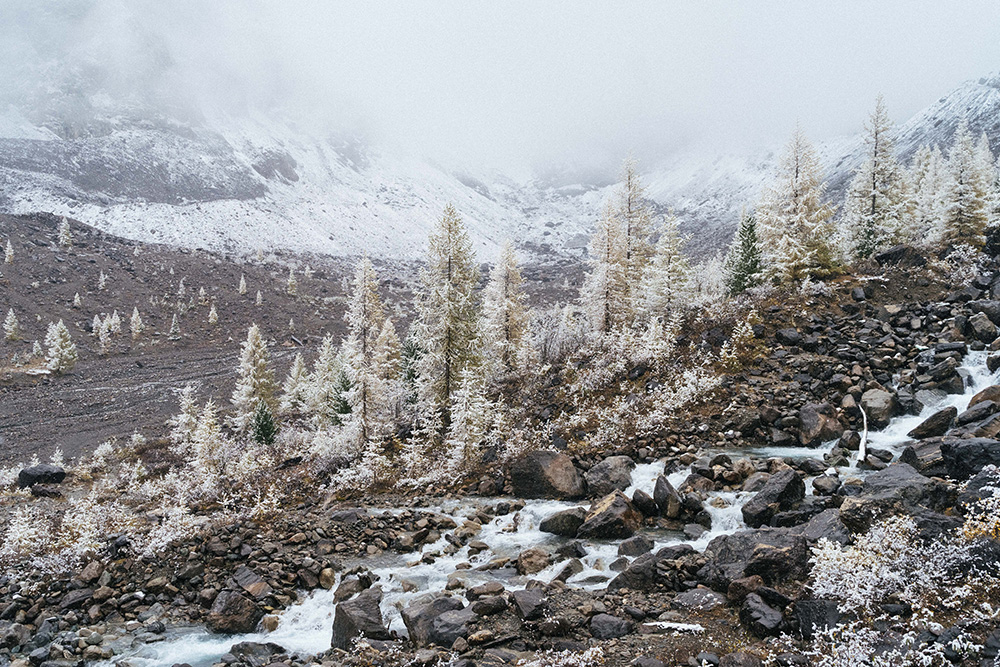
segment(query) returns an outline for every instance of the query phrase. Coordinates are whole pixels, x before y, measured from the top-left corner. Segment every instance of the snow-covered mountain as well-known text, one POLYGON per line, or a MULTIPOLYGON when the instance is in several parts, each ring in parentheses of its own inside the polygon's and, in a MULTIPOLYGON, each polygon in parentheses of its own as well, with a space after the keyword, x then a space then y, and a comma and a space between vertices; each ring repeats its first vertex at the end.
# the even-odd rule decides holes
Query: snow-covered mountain
MULTIPOLYGON (((425 159, 391 154, 354 138, 306 131, 275 115, 242 118, 220 115, 183 119, 76 93, 73 104, 26 112, 13 105, 0 115, 0 210, 12 212, 50 211, 68 215, 124 237, 238 253, 270 248, 340 255, 369 254, 405 258, 420 256, 430 227, 447 201, 454 203, 468 223, 481 258, 489 261, 502 239, 510 237, 535 258, 581 252, 603 198, 609 194, 614 175, 585 182, 562 176, 524 178, 448 168, 425 159)), ((649 194, 661 210, 673 210, 692 239, 688 249, 697 255, 706 255, 726 244, 742 207, 755 200, 770 179, 780 146, 740 155, 709 155, 693 152, 669 156, 645 174, 649 194)), ((966 117, 975 133, 985 131, 997 146, 1000 141, 1000 76, 966 82, 898 128, 898 152, 906 159, 922 143, 947 145, 960 119, 966 117)), ((820 144, 833 198, 838 199, 862 157, 863 143, 860 135, 820 144)))

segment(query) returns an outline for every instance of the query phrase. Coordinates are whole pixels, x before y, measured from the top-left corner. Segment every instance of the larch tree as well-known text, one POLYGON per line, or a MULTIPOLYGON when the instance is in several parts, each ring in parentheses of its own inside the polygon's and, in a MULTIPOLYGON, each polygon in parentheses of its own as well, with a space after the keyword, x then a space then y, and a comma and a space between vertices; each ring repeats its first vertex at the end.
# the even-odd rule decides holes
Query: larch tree
POLYGON ((976 158, 980 175, 984 185, 986 205, 986 218, 988 227, 996 224, 998 220, 996 213, 997 209, 1000 204, 1000 178, 987 134, 983 131, 976 147, 976 158))
POLYGON ((309 412, 314 417, 317 427, 321 428, 330 424, 339 425, 344 415, 349 413, 350 407, 346 400, 345 393, 349 385, 342 357, 331 335, 326 335, 322 342, 309 379, 309 412))
POLYGON ((214 303, 212 303, 208 316, 207 320, 210 325, 214 325, 218 323, 218 315, 216 307, 214 303))
POLYGON ((752 213, 744 212, 741 216, 740 222, 731 244, 725 260, 726 278, 726 286, 731 296, 736 296, 761 283, 764 270, 760 242, 758 238, 756 216, 752 213))
POLYGON ((383 430, 386 396, 375 363, 376 346, 384 318, 382 302, 378 292, 378 283, 376 274, 369 258, 365 256, 359 263, 354 276, 352 292, 345 318, 348 325, 348 334, 344 344, 344 353, 350 388, 346 396, 352 409, 346 423, 352 431, 351 436, 359 447, 379 438, 383 430))
POLYGON ((415 331, 422 354, 417 363, 418 384, 422 422, 429 435, 439 434, 449 427, 451 406, 463 372, 471 365, 478 363, 478 350, 475 343, 479 326, 479 315, 474 293, 479 277, 471 240, 461 218, 453 206, 448 204, 429 239, 427 262, 420 275, 421 286, 416 303, 418 316, 415 331))
POLYGON ((231 401, 234 408, 234 414, 231 421, 234 428, 238 431, 247 431, 260 402, 265 403, 273 414, 275 407, 275 393, 276 385, 270 362, 270 353, 258 326, 254 323, 248 330, 247 338, 242 346, 238 370, 238 377, 231 401))
POLYGON ((185 455, 186 449, 182 446, 191 441, 198 423, 199 410, 195 399, 194 388, 191 384, 187 384, 178 394, 180 412, 169 420, 167 425, 171 427, 170 439, 177 446, 181 446, 181 453, 185 455))
POLYGON ((778 280, 797 280, 810 275, 827 275, 836 267, 830 242, 833 232, 830 220, 835 210, 824 200, 825 188, 818 155, 801 129, 797 128, 783 155, 775 182, 766 192, 758 209, 766 261, 778 280))
POLYGON ((11 341, 18 340, 21 336, 20 323, 13 308, 10 308, 7 313, 4 322, 4 330, 5 338, 11 341))
POLYGON ((373 357, 373 365, 384 388, 386 399, 385 406, 388 420, 398 419, 401 415, 405 398, 402 373, 402 347, 394 323, 388 316, 383 322, 378 338, 376 339, 373 357))
POLYGON ((289 268, 289 272, 287 280, 287 293, 293 296, 297 295, 297 288, 298 282, 296 278, 294 273, 294 269, 289 268))
POLYGON ((507 375, 518 368, 523 359, 523 354, 528 344, 527 330, 529 317, 523 285, 523 280, 512 243, 508 240, 503 246, 498 260, 492 269, 483 293, 482 341, 486 349, 485 360, 492 370, 491 374, 507 375))
POLYGON ((282 394, 279 405, 279 409, 282 414, 300 414, 306 411, 309 398, 309 376, 302 354, 298 353, 282 386, 282 394))
POLYGON ((82 307, 82 300, 78 292, 74 296, 72 304, 74 308, 78 309, 82 307))
POLYGON ((622 238, 622 227, 615 207, 610 203, 605 206, 591 239, 588 249, 588 261, 590 268, 581 289, 581 304, 590 324, 592 332, 599 335, 607 334, 614 328, 626 323, 628 318, 628 281, 631 277, 626 274, 622 238))
POLYGON ((982 168, 981 159, 977 154, 976 146, 968 127, 967 122, 963 120, 956 131, 948 161, 948 177, 944 192, 945 207, 944 216, 945 240, 951 243, 965 243, 981 248, 986 243, 984 234, 988 219, 988 206, 989 186, 982 168))
POLYGON ((945 215, 945 204, 944 193, 947 185, 948 165, 939 147, 931 148, 924 144, 915 152, 910 168, 910 179, 914 195, 914 213, 911 226, 906 235, 910 241, 922 244, 931 244, 939 242, 943 235, 943 223, 945 215))
POLYGON ((176 313, 173 315, 168 335, 168 339, 175 340, 179 339, 181 337, 181 333, 177 314, 176 313))
POLYGON ((12 264, 14 257, 14 248, 12 243, 10 239, 7 240, 5 248, 4 261, 7 264, 12 264))
POLYGON ((683 252, 684 238, 680 235, 679 220, 673 215, 667 215, 664 219, 651 263, 642 276, 641 283, 644 296, 643 311, 649 320, 664 317, 680 305, 686 292, 690 275, 690 266, 683 252))
POLYGON ((486 398, 484 382, 480 369, 468 367, 462 372, 458 390, 453 397, 451 408, 452 422, 445 442, 446 456, 442 472, 451 475, 460 472, 478 459, 477 454, 487 428, 489 417, 489 404, 486 398))
POLYGON ((854 257, 865 259, 899 241, 910 224, 914 208, 914 203, 909 180, 895 156, 892 135, 893 128, 884 104, 883 98, 879 95, 875 108, 866 124, 866 158, 855 174, 848 188, 846 196, 844 222, 851 239, 851 252, 854 257))
POLYGON ((624 274, 630 277, 626 284, 629 302, 637 305, 640 295, 633 293, 639 285, 639 281, 654 251, 650 238, 652 230, 653 212, 646 199, 646 192, 638 173, 636 160, 630 157, 624 163, 622 178, 617 194, 617 219, 621 225, 622 257, 624 274))
POLYGON ((238 288, 238 293, 241 295, 245 295, 247 291, 247 286, 244 274, 241 274, 239 283, 238 288))
POLYGON ((130 331, 133 340, 137 340, 141 335, 145 328, 143 321, 137 307, 134 307, 130 320, 130 331))
POLYGON ((78 360, 77 346, 73 343, 70 333, 62 319, 57 323, 49 325, 45 339, 47 350, 47 367, 53 372, 59 374, 72 370, 78 360))
POLYGON ((58 229, 58 242, 60 246, 67 247, 71 246, 73 242, 71 230, 69 221, 64 217, 62 217, 58 229))

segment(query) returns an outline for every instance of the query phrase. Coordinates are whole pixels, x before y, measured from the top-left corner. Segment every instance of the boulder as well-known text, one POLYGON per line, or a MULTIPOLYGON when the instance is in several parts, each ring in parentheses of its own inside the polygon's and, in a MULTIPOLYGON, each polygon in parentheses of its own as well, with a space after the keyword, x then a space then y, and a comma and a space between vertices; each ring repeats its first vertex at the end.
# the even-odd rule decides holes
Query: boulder
POLYGON ((919 425, 910 431, 907 436, 913 439, 917 440, 944 435, 951 426, 958 414, 957 408, 953 406, 949 406, 936 412, 925 420, 919 425))
POLYGON ((979 403, 988 400, 1000 404, 1000 385, 993 385, 985 388, 973 396, 969 403, 968 408, 972 408, 979 403))
POLYGON ((230 647, 228 653, 236 657, 238 662, 243 663, 252 667, 264 667, 273 663, 272 656, 286 653, 286 651, 282 646, 274 643, 240 642, 230 647))
POLYGON ((685 543, 664 548, 655 553, 646 553, 636 558, 608 584, 607 592, 613 592, 624 589, 630 589, 650 592, 661 586, 670 584, 669 579, 661 574, 671 562, 679 562, 686 558, 696 555, 695 550, 685 543))
POLYGON ((631 485, 631 473, 635 466, 635 462, 629 456, 610 456, 592 467, 585 475, 588 492, 592 497, 603 497, 616 491, 623 491, 631 485))
POLYGON ((228 634, 240 634, 254 632, 264 615, 264 610, 255 602, 238 592, 234 591, 223 591, 216 596, 206 620, 206 624, 210 632, 228 634))
POLYGON ((545 498, 576 499, 586 496, 585 480, 567 455, 549 451, 536 451, 525 455, 511 465, 511 479, 514 495, 526 498, 545 498))
POLYGON ((783 618, 781 612, 767 604, 757 593, 750 593, 746 597, 740 609, 739 616, 741 623, 757 637, 762 638, 779 634, 783 618))
POLYGON ((710 542, 704 553, 707 563, 698 573, 698 579, 718 592, 727 592, 731 581, 757 573, 770 585, 789 579, 801 579, 807 574, 810 553, 807 540, 803 535, 802 525, 794 528, 763 528, 756 530, 748 530, 717 537, 710 542))
POLYGON ((1000 466, 1000 441, 986 438, 970 438, 972 439, 944 440, 941 445, 941 451, 943 462, 949 476, 957 481, 964 481, 971 478, 988 465, 1000 466))
POLYGON ((65 479, 66 473, 63 468, 49 464, 41 464, 22 469, 18 475, 18 487, 23 488, 31 487, 36 484, 59 484, 65 479))
MULTIPOLYGON (((417 601, 402 610, 401 615, 410 639, 415 645, 420 647, 432 644, 444 645, 437 640, 441 639, 436 632, 434 623, 437 618, 448 612, 461 610, 465 607, 460 599, 444 596, 434 598, 428 601, 417 601)), ((451 646, 450 642, 447 646, 451 646)))
POLYGON ((983 400, 970 407, 955 417, 955 426, 962 426, 976 422, 979 422, 1000 411, 1000 404, 991 400, 983 400))
POLYGON ((577 535, 582 538, 611 539, 622 539, 631 537, 642 523, 642 516, 634 507, 627 497, 618 490, 595 502, 588 513, 585 521, 578 530, 577 535))
POLYGON ((659 509, 652 496, 640 489, 636 489, 633 494, 632 499, 633 504, 645 517, 656 517, 659 513, 659 509))
POLYGON ((899 462, 908 464, 925 476, 943 476, 947 474, 941 452, 941 445, 942 439, 938 436, 911 443, 906 446, 900 456, 899 462))
POLYGON ((516 567, 519 574, 524 575, 530 575, 535 574, 547 568, 551 563, 551 557, 549 553, 542 549, 538 548, 529 548, 519 553, 516 563, 516 567))
POLYGON ((828 441, 838 439, 844 431, 844 427, 839 421, 835 408, 828 403, 810 403, 803 406, 799 412, 799 433, 800 443, 804 446, 816 446, 828 441))
POLYGON ((604 640, 618 638, 626 635, 631 631, 632 625, 630 621, 604 613, 600 613, 592 617, 590 623, 590 630, 593 637, 600 640, 604 640))
POLYGON ((993 324, 1000 326, 1000 301, 996 300, 976 300, 968 303, 969 308, 975 313, 982 313, 986 315, 993 324))
POLYGON ((802 341, 802 336, 795 328, 785 328, 777 331, 775 335, 777 342, 782 345, 789 346, 798 346, 802 341))
POLYGON ((635 557, 652 551, 654 545, 652 541, 643 535, 637 535, 622 541, 618 548, 618 555, 622 556, 635 557))
POLYGON ((906 245, 897 245, 875 255, 875 260, 881 265, 900 265, 898 266, 917 268, 923 266, 927 263, 927 259, 914 247, 906 245))
POLYGON ((511 593, 511 597, 515 611, 518 617, 524 620, 534 620, 540 618, 544 610, 546 604, 542 590, 539 588, 518 590, 511 593))
POLYGON ((986 343, 990 343, 997 338, 997 327, 985 313, 980 312, 973 315, 968 319, 967 327, 970 335, 981 342, 986 343))
POLYGON ((474 620, 475 613, 470 606, 466 608, 448 611, 443 613, 434 619, 432 633, 433 643, 443 647, 452 647, 457 639, 469 637, 469 630, 468 623, 474 620))
POLYGON ((266 597, 272 593, 272 589, 266 581, 255 572, 246 566, 240 566, 233 574, 233 578, 241 588, 255 599, 260 600, 266 597))
POLYGON ((773 516, 780 510, 789 510, 799 501, 803 500, 805 493, 805 487, 804 483, 795 470, 786 468, 772 475, 761 490, 742 507, 742 514, 745 522, 749 527, 758 528, 768 523, 773 516))
POLYGON ((743 652, 735 652, 723 656, 720 660, 719 667, 761 667, 762 663, 760 659, 755 655, 743 652))
POLYGON ((586 521, 587 510, 581 507, 577 507, 557 512, 543 520, 539 525, 539 530, 549 533, 557 535, 571 538, 575 537, 579 528, 586 521))
POLYGON ((670 604, 676 609, 702 611, 706 611, 723 606, 727 603, 727 597, 708 588, 695 588, 678 594, 670 604))
POLYGON ((367 639, 390 639, 391 635, 382 618, 382 610, 378 607, 382 599, 382 591, 378 588, 369 588, 351 599, 337 605, 337 609, 333 617, 333 648, 350 649, 353 642, 357 637, 363 637, 367 639))
POLYGON ((860 403, 866 414, 869 429, 875 430, 885 428, 893 417, 898 413, 898 402, 893 394, 883 389, 873 388, 863 393, 860 403))
POLYGON ((837 626, 840 622, 842 616, 836 601, 818 599, 814 600, 799 600, 793 603, 790 609, 791 622, 804 639, 812 639, 816 631, 823 631, 837 626))
POLYGON ((682 499, 676 490, 665 476, 659 475, 655 482, 653 498, 661 513, 668 518, 679 518, 682 506, 682 499))

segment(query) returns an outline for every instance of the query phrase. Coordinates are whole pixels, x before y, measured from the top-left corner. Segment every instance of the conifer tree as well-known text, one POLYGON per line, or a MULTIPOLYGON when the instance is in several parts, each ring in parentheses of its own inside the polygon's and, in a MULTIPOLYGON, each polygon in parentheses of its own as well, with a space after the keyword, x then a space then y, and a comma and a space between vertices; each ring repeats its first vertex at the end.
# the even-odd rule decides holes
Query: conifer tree
POLYGON ((12 264, 14 257, 14 248, 12 244, 10 239, 7 239, 5 250, 4 262, 7 264, 12 264))
POLYGON ((602 336, 628 320, 628 277, 624 270, 624 257, 621 224, 614 206, 606 205, 591 238, 588 250, 590 270, 581 289, 581 300, 593 332, 602 336))
POLYGON ((73 307, 78 309, 82 307, 82 300, 78 292, 74 295, 73 303, 73 307))
POLYGON ((976 147, 966 121, 962 120, 956 132, 948 161, 948 177, 944 192, 945 205, 944 218, 945 240, 951 243, 966 243, 980 248, 986 243, 984 234, 988 219, 988 204, 989 186, 982 168, 981 160, 977 155, 976 147))
POLYGON ((178 285, 177 296, 180 299, 186 297, 186 291, 185 278, 182 277, 178 285))
POLYGON ((212 303, 208 316, 208 322, 211 326, 217 324, 218 320, 218 315, 215 304, 212 303))
POLYGON ((744 212, 726 258, 726 285, 731 296, 736 296, 759 284, 763 273, 762 254, 757 232, 757 224, 754 214, 744 212))
POLYGON ((198 299, 199 305, 208 305, 209 302, 205 288, 201 287, 198 294, 198 299))
POLYGON ((287 280, 287 293, 293 296, 297 295, 297 280, 294 273, 294 269, 290 268, 287 280))
POLYGON ((625 247, 621 249, 624 274, 632 278, 625 283, 630 292, 627 299, 636 304, 638 295, 631 293, 633 287, 638 287, 637 279, 641 278, 649 261, 653 254, 653 247, 650 241, 653 213, 645 198, 645 189, 638 174, 636 161, 630 157, 625 162, 623 170, 622 181, 617 193, 617 218, 622 227, 621 232, 621 239, 625 247))
POLYGON ((259 289, 256 294, 255 303, 256 306, 261 306, 263 301, 262 297, 262 293, 259 289))
POLYGON ((247 287, 245 277, 242 273, 241 275, 238 288, 238 293, 241 295, 245 295, 247 291, 247 287))
POLYGON ((107 277, 103 270, 101 270, 99 275, 98 284, 98 289, 103 291, 106 287, 107 277))
POLYGON ((172 318, 171 324, 168 335, 168 338, 174 340, 179 339, 181 335, 178 318, 176 312, 172 318))
POLYGON ((257 325, 253 324, 248 331, 247 339, 242 346, 238 370, 238 377, 231 401, 234 408, 232 423, 235 430, 244 432, 248 428, 259 403, 264 402, 273 415, 275 404, 275 381, 270 364, 270 355, 265 341, 257 325))
POLYGON ((914 205, 910 184, 903 169, 893 154, 892 125, 885 108, 883 98, 879 96, 875 108, 866 125, 867 158, 856 171, 847 191, 844 222, 852 241, 852 254, 859 259, 867 258, 900 240, 906 228, 910 226, 914 205))
POLYGON ((347 395, 351 410, 348 422, 359 446, 380 437, 385 415, 385 391, 374 362, 376 344, 384 317, 376 275, 370 260, 365 256, 359 263, 354 276, 352 292, 345 318, 348 325, 348 334, 344 347, 347 374, 351 387, 347 395))
POLYGON ((7 312, 4 322, 4 330, 5 338, 11 341, 18 340, 21 336, 20 324, 12 307, 7 312))
POLYGON ((58 242, 60 246, 67 247, 71 246, 73 242, 71 230, 69 222, 65 217, 62 217, 58 230, 58 242))
POLYGON ((111 339, 111 330, 109 318, 105 318, 98 332, 99 352, 103 355, 108 353, 110 349, 111 339))
POLYGON ((133 340, 137 340, 141 335, 145 329, 145 326, 138 310, 135 306, 130 319, 130 331, 133 340))
POLYGON ((116 335, 121 333, 121 319, 116 308, 108 319, 107 325, 109 332, 116 335))
POLYGON ((95 314, 91 325, 92 335, 95 337, 99 337, 103 328, 103 321, 99 315, 95 314))
POLYGON ((197 427, 199 413, 194 394, 194 387, 188 383, 178 394, 180 412, 169 420, 167 424, 171 427, 170 440, 177 445, 191 440, 197 427))
POLYGON ((832 234, 830 219, 834 212, 832 207, 824 201, 825 185, 822 179, 818 156, 800 128, 797 128, 785 151, 775 183, 765 194, 758 211, 766 262, 778 280, 797 280, 809 275, 826 275, 834 270, 835 264, 830 241, 832 234))
POLYGON ((422 355, 418 361, 418 383, 424 424, 429 432, 440 432, 450 424, 450 412, 454 393, 458 390, 461 373, 469 366, 478 363, 478 351, 474 345, 479 324, 474 290, 479 278, 479 269, 475 261, 471 240, 457 211, 449 203, 429 240, 427 265, 421 272, 421 288, 417 298, 418 321, 415 330, 422 355))
POLYGON ((522 278, 512 243, 508 240, 503 246, 498 260, 491 272, 486 286, 483 291, 483 330, 482 340, 485 347, 485 358, 494 374, 509 374, 519 367, 528 342, 527 336, 528 316, 522 278))
POLYGON ((251 429, 252 439, 259 444, 266 447, 272 446, 275 441, 278 429, 271 411, 266 402, 260 401, 253 415, 251 429))
POLYGON ((937 243, 942 239, 945 208, 944 192, 947 184, 948 166, 940 148, 923 145, 915 153, 910 170, 910 179, 914 194, 914 212, 912 224, 906 235, 909 240, 923 245, 937 243))
POLYGON ((54 324, 50 323, 44 340, 47 347, 47 364, 49 369, 58 374, 70 371, 75 365, 78 359, 78 352, 76 346, 72 341, 70 333, 62 319, 54 324))
POLYGON ((338 421, 336 407, 339 398, 338 385, 342 370, 341 363, 336 346, 334 345, 332 336, 326 335, 322 341, 310 377, 309 386, 309 412, 315 416, 318 426, 324 426, 329 423, 338 421))
POLYGON ((483 379, 480 373, 473 367, 467 367, 462 373, 459 387, 453 398, 451 409, 452 421, 445 445, 448 453, 445 465, 447 471, 452 473, 460 471, 471 463, 477 460, 478 449, 484 437, 489 417, 489 405, 486 399, 483 379))
POLYGON ((643 310, 650 319, 661 318, 682 304, 691 272, 689 264, 683 253, 684 238, 680 235, 679 220, 673 215, 667 215, 664 219, 651 263, 643 275, 641 284, 644 295, 643 310))
POLYGON ((398 419, 401 413, 405 399, 402 375, 402 348, 396 329, 391 319, 387 317, 384 321, 378 337, 375 342, 375 348, 373 356, 373 364, 379 379, 383 385, 386 398, 385 403, 389 419, 398 419))
POLYGON ((306 410, 309 397, 309 377, 305 362, 301 354, 297 354, 282 387, 282 395, 279 405, 280 414, 300 414, 306 410))

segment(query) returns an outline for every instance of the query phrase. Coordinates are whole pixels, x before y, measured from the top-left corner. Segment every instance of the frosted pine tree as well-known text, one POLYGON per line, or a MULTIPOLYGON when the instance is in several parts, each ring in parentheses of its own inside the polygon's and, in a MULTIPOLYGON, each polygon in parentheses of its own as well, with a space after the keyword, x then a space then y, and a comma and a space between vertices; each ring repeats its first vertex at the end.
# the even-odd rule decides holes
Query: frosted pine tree
POLYGON ((82 300, 79 294, 80 293, 75 293, 73 301, 73 307, 78 309, 82 307, 82 300))
POLYGON ((642 277, 642 291, 644 295, 643 310, 648 319, 663 318, 682 304, 686 293, 690 276, 690 266, 683 253, 684 240, 680 233, 678 219, 672 215, 667 215, 664 219, 652 261, 642 277))
POLYGON ((341 378, 344 374, 341 358, 331 336, 327 334, 322 342, 310 376, 309 385, 309 411, 314 417, 318 426, 323 427, 330 423, 339 423, 339 416, 342 412, 341 378))
POLYGON ((945 214, 945 206, 944 193, 947 186, 948 168, 947 162, 939 147, 931 148, 925 145, 919 148, 915 154, 910 169, 910 178, 915 200, 912 224, 906 235, 908 239, 922 245, 939 243, 943 236, 943 225, 945 214))
POLYGON ((345 368, 351 387, 347 395, 351 410, 347 423, 358 446, 363 446, 371 440, 378 439, 383 431, 386 398, 383 385, 374 362, 376 344, 384 317, 375 270, 366 255, 356 269, 349 303, 345 318, 348 325, 348 334, 344 344, 345 368))
POLYGON ((629 318, 628 285, 629 276, 625 273, 624 243, 622 237, 622 226, 614 207, 610 204, 605 207, 591 238, 588 250, 588 260, 590 271, 585 278, 581 291, 581 302, 594 334, 602 335, 627 322, 629 318))
POLYGON ((7 264, 12 264, 14 257, 14 248, 9 238, 6 243, 4 261, 7 264))
POLYGON ((875 109, 866 124, 866 159, 856 171, 846 194, 844 224, 851 239, 851 255, 861 259, 867 258, 897 242, 902 238, 904 230, 910 226, 914 208, 914 203, 909 181, 904 170, 895 157, 892 136, 892 125, 885 108, 883 98, 879 96, 875 109))
POLYGON ((208 305, 209 302, 205 288, 201 287, 198 294, 198 299, 199 305, 208 305))
POLYGON ((174 340, 179 339, 181 335, 178 318, 177 314, 175 313, 172 318, 171 324, 168 335, 168 339, 174 340))
POLYGON ((208 316, 208 323, 214 326, 218 321, 218 315, 216 307, 214 303, 212 303, 208 316))
POLYGON ((198 408, 194 395, 194 387, 188 383, 178 394, 180 412, 169 420, 167 425, 171 427, 170 438, 175 445, 181 445, 188 442, 192 439, 198 423, 198 408))
POLYGON ((95 314, 95 315, 92 321, 91 328, 92 335, 95 337, 99 337, 103 328, 103 321, 99 315, 95 314))
POLYGON ((110 317, 106 317, 100 326, 98 334, 99 352, 103 355, 109 353, 111 342, 111 328, 110 317))
POLYGON ((453 398, 451 408, 452 420, 445 443, 445 448, 447 453, 442 472, 446 474, 454 474, 463 470, 478 461, 479 448, 484 437, 489 418, 489 404, 486 399, 484 382, 480 373, 475 368, 465 368, 462 373, 459 387, 453 398))
POLYGON ((231 421, 236 431, 246 431, 260 402, 266 403, 273 414, 275 407, 275 380, 270 365, 270 355, 265 341, 257 325, 253 324, 248 331, 247 339, 242 346, 238 370, 238 377, 231 401, 234 408, 234 414, 231 421))
POLYGON ((49 325, 45 339, 47 350, 47 365, 50 370, 58 374, 70 371, 75 365, 78 359, 78 352, 76 346, 72 341, 70 333, 62 319, 57 323, 49 325))
POLYGON ((241 295, 245 295, 247 291, 247 286, 245 277, 242 273, 241 275, 238 287, 238 293, 241 295))
POLYGON ((948 162, 948 176, 944 191, 945 208, 944 215, 945 240, 951 243, 965 243, 981 248, 985 242, 984 232, 988 221, 988 206, 989 188, 967 123, 963 120, 956 131, 948 162))
POLYGON ((995 214, 1000 204, 1000 177, 989 142, 988 137, 984 131, 981 135, 976 147, 976 160, 985 191, 987 226, 994 226, 998 220, 995 214))
POLYGON ((116 335, 121 333, 121 319, 116 309, 115 309, 111 315, 108 320, 108 328, 111 333, 116 335))
POLYGON ((522 278, 512 243, 508 240, 503 246, 499 257, 491 272, 483 294, 482 340, 485 348, 485 360, 491 369, 491 374, 509 374, 521 365, 527 342, 528 313, 522 278))
POLYGON ((282 394, 279 405, 280 414, 301 414, 306 410, 309 396, 309 375, 302 354, 297 354, 282 387, 282 394))
POLYGON ((401 343, 391 318, 387 317, 384 321, 375 344, 373 359, 373 365, 383 386, 386 398, 385 407, 389 419, 397 419, 401 416, 404 404, 405 394, 402 377, 401 352, 401 343))
POLYGON ((98 282, 97 286, 99 290, 105 290, 107 282, 107 277, 103 270, 101 270, 99 275, 98 282))
POLYGON ((58 242, 60 246, 67 247, 71 246, 73 242, 71 230, 69 222, 65 217, 62 217, 58 230, 58 242))
POLYGON ((290 268, 287 280, 287 293, 293 296, 297 295, 297 280, 294 273, 294 269, 290 268))
POLYGON ((255 304, 257 306, 261 306, 263 301, 262 294, 260 290, 259 289, 256 293, 255 304))
POLYGON ((475 340, 479 325, 474 290, 479 278, 479 269, 476 263, 471 240, 457 211, 449 203, 430 237, 426 267, 421 270, 421 287, 417 297, 417 342, 423 353, 417 364, 421 410, 425 424, 433 432, 449 426, 452 400, 458 388, 460 375, 469 365, 479 363, 475 340))
POLYGON ((181 278, 181 279, 178 285, 177 294, 178 298, 182 298, 186 296, 186 291, 187 293, 185 282, 185 278, 181 278))
POLYGON ((5 338, 11 341, 18 340, 21 336, 20 323, 12 307, 7 312, 4 322, 4 330, 5 338))
POLYGON ((624 163, 622 182, 619 186, 617 194, 617 219, 621 226, 623 272, 631 278, 625 283, 629 292, 627 298, 633 306, 633 312, 639 309, 641 294, 634 293, 639 284, 638 280, 643 274, 654 252, 650 239, 653 213, 645 197, 645 189, 638 174, 636 161, 630 157, 624 163))
POLYGON ((726 283, 730 296, 736 296, 761 283, 763 272, 762 253, 758 236, 756 219, 753 213, 744 212, 725 259, 726 283))
POLYGON ((785 151, 775 182, 764 195, 758 212, 766 264, 771 268, 775 278, 782 280, 798 280, 808 275, 827 275, 835 268, 833 250, 830 245, 833 230, 830 221, 835 210, 824 200, 825 189, 818 156, 800 128, 797 128, 785 151))
POLYGON ((145 326, 138 310, 135 306, 130 319, 130 331, 133 340, 137 340, 141 335, 145 329, 145 326))

